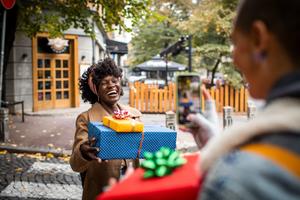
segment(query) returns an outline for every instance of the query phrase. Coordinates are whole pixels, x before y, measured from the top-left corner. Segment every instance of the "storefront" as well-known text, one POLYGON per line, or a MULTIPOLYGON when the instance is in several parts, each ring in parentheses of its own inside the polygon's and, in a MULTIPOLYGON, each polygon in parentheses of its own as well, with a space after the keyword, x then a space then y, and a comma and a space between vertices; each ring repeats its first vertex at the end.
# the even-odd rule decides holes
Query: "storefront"
MULTIPOLYGON (((5 80, 5 101, 24 101, 25 112, 33 112, 51 109, 76 107, 80 106, 80 96, 78 80, 82 72, 95 61, 99 60, 105 56, 106 48, 105 40, 106 34, 96 29, 96 37, 94 40, 83 32, 83 30, 73 29, 69 29, 63 36, 60 41, 51 41, 47 34, 38 34, 33 38, 28 38, 21 32, 17 30, 13 47, 10 54, 8 66, 4 76, 5 80)), ((15 111, 19 111, 18 106, 15 111)))
POLYGON ((55 41, 51 46, 49 40, 46 34, 40 34, 32 40, 32 53, 33 57, 32 61, 33 73, 33 111, 59 108, 78 107, 79 103, 78 84, 74 81, 79 79, 77 54, 78 46, 77 36, 67 35, 64 36, 64 40, 57 40, 58 45, 55 46, 55 41), (58 44, 64 42, 66 43, 61 45, 58 44))

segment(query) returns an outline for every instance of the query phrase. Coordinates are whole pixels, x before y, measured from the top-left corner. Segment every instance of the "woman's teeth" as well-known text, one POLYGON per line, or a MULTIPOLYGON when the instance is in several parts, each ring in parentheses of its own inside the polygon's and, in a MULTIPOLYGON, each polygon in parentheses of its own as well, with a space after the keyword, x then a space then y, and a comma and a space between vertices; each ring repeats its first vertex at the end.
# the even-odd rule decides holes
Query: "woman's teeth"
POLYGON ((115 91, 111 91, 107 93, 107 95, 112 96, 118 95, 117 94, 117 92, 115 91))

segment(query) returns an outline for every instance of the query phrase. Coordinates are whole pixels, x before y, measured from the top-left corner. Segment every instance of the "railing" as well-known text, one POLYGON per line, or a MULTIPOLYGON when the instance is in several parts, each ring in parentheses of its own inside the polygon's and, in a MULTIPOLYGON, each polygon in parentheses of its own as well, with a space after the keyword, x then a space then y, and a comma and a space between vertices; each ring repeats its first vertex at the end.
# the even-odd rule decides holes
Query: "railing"
MULTIPOLYGON (((176 111, 175 87, 175 83, 170 83, 162 89, 159 89, 158 85, 151 84, 151 85, 146 84, 138 82, 129 85, 130 89, 130 93, 129 102, 130 106, 135 108, 139 110, 144 113, 163 113, 170 110, 176 111)), ((218 88, 214 88, 208 89, 212 97, 216 102, 216 107, 218 112, 221 112, 224 106, 230 106, 234 108, 234 112, 247 112, 248 90, 243 87, 239 89, 235 89, 227 85, 218 88)), ((202 108, 205 109, 205 106, 203 96, 202 97, 202 108)))

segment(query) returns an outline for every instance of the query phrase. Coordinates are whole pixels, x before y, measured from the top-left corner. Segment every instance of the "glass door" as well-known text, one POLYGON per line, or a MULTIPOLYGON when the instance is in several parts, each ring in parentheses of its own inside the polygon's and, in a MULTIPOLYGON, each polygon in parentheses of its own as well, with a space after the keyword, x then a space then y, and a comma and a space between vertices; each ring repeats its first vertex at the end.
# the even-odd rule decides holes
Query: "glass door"
POLYGON ((38 88, 37 95, 38 107, 41 108, 45 109, 49 109, 53 107, 52 88, 52 80, 51 71, 52 73, 51 64, 51 58, 43 57, 39 57, 37 63, 37 90, 38 88))
POLYGON ((49 35, 46 33, 38 33, 36 37, 32 38, 32 58, 33 66, 32 70, 33 72, 32 76, 33 82, 33 112, 42 110, 59 108, 78 107, 80 104, 80 96, 78 82, 79 71, 78 62, 78 36, 74 35, 64 35, 63 39, 68 41, 63 49, 57 50, 52 40, 50 43, 49 35))
POLYGON ((69 107, 71 106, 71 100, 70 79, 71 75, 70 60, 68 56, 64 56, 60 55, 61 56, 56 57, 54 63, 54 80, 53 78, 54 86, 54 90, 53 97, 55 100, 54 104, 56 108, 60 108, 69 107))
POLYGON ((38 108, 42 110, 42 109, 63 108, 71 106, 71 95, 70 84, 71 78, 70 55, 56 55, 38 54, 37 65, 37 98, 38 108))

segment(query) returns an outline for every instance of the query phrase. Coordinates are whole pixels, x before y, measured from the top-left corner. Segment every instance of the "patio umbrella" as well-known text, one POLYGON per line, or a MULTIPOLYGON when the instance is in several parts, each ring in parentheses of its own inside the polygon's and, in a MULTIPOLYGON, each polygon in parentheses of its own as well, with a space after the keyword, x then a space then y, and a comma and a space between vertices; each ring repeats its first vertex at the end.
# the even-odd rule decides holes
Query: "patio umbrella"
MULTIPOLYGON (((156 56, 155 56, 151 59, 147 61, 136 66, 134 70, 137 71, 166 71, 166 61, 163 59, 158 55, 156 56)), ((186 66, 183 65, 172 61, 168 61, 167 64, 168 68, 168 72, 181 71, 182 71, 186 70, 186 66)))

